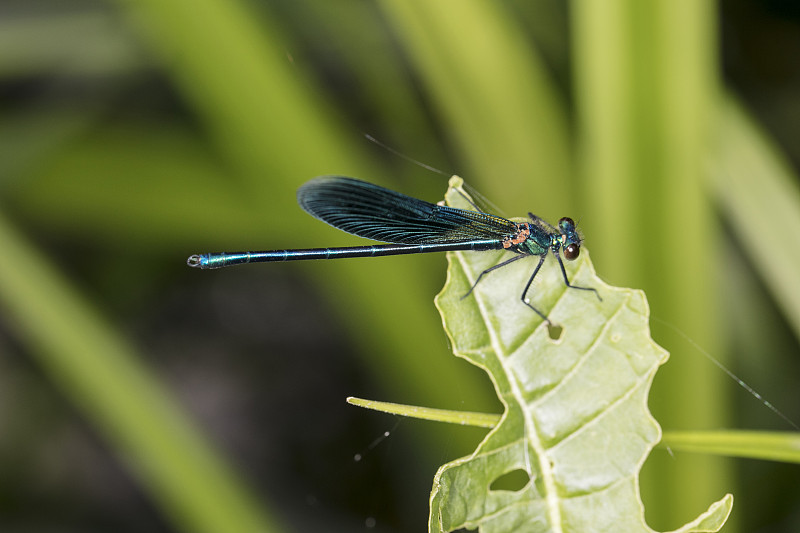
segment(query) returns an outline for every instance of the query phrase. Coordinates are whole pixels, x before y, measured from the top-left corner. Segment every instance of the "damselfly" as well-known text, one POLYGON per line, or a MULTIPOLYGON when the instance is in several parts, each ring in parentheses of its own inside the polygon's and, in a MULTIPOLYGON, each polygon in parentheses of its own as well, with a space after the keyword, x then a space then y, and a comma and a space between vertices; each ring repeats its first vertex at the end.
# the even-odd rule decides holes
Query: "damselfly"
POLYGON ((297 192, 298 203, 306 212, 338 229, 362 237, 392 244, 329 248, 276 250, 255 252, 217 253, 193 255, 186 260, 189 266, 204 269, 212 269, 246 263, 381 256, 449 251, 507 250, 515 255, 481 272, 464 297, 468 296, 486 274, 528 256, 538 256, 539 260, 521 295, 521 301, 549 323, 548 317, 529 302, 527 294, 548 253, 552 252, 558 261, 566 287, 594 292, 600 300, 597 289, 572 285, 568 279, 561 255, 568 260, 575 260, 580 254, 581 239, 571 218, 561 218, 555 227, 529 212, 529 222, 516 222, 491 214, 430 203, 366 182, 342 176, 322 176, 307 182, 297 192))

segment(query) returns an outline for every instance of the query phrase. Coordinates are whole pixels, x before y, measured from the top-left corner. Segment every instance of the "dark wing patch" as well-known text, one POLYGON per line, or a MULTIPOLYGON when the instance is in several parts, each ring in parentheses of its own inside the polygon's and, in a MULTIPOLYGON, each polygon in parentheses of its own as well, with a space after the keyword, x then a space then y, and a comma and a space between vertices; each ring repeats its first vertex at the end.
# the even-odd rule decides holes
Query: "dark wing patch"
POLYGON ((362 237, 384 242, 403 244, 425 244, 451 242, 463 242, 481 239, 496 239, 501 241, 517 233, 515 222, 489 214, 437 205, 421 200, 360 180, 339 176, 323 176, 309 181, 298 190, 297 197, 299 205, 311 215, 343 231, 362 237))

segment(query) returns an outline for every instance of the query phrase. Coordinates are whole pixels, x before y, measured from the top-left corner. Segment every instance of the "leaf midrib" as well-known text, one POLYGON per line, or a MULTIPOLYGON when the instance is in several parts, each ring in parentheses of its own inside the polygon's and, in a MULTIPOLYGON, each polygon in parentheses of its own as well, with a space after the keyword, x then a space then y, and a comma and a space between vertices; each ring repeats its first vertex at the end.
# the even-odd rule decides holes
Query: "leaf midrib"
MULTIPOLYGON (((528 440, 534 449, 539 460, 539 468, 544 486, 545 501, 553 533, 563 533, 561 525, 561 516, 553 471, 546 457, 545 449, 538 435, 531 411, 525 408, 526 404, 523 394, 518 385, 518 381, 505 363, 506 353, 492 328, 486 327, 490 343, 499 361, 518 406, 523 415, 525 423, 525 433, 522 445, 525 456, 526 468, 529 478, 529 482, 533 482, 527 447, 528 440)), ((474 298, 485 324, 490 324, 489 315, 479 292, 475 292, 474 298)), ((464 252, 454 252, 470 285, 474 284, 464 258, 464 252)), ((562 292, 557 300, 564 296, 562 292)), ((501 402, 505 403, 501 394, 501 402)), ((542 324, 533 329, 538 329, 542 324)), ((504 405, 507 410, 508 405, 504 405)))

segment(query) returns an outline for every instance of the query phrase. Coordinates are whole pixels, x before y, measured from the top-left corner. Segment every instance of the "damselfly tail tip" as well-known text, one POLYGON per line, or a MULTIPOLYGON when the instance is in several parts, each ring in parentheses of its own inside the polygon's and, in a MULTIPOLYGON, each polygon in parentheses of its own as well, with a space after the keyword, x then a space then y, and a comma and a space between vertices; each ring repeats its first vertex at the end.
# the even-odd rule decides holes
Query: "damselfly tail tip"
POLYGON ((202 259, 200 255, 194 254, 196 255, 191 255, 187 260, 187 265, 191 267, 197 268, 201 268, 202 266, 202 259))

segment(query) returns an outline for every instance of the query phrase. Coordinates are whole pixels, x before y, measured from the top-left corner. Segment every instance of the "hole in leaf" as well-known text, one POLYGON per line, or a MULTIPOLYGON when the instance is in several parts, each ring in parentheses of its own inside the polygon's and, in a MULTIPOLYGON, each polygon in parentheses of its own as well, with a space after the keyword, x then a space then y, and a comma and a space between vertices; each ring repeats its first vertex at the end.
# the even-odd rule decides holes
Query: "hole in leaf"
POLYGON ((563 333, 564 329, 562 326, 550 324, 548 326, 548 332, 550 339, 556 341, 560 339, 563 333))
POLYGON ((517 492, 523 489, 531 479, 525 470, 517 469, 506 473, 495 479, 490 486, 490 490, 495 491, 506 491, 517 492))

